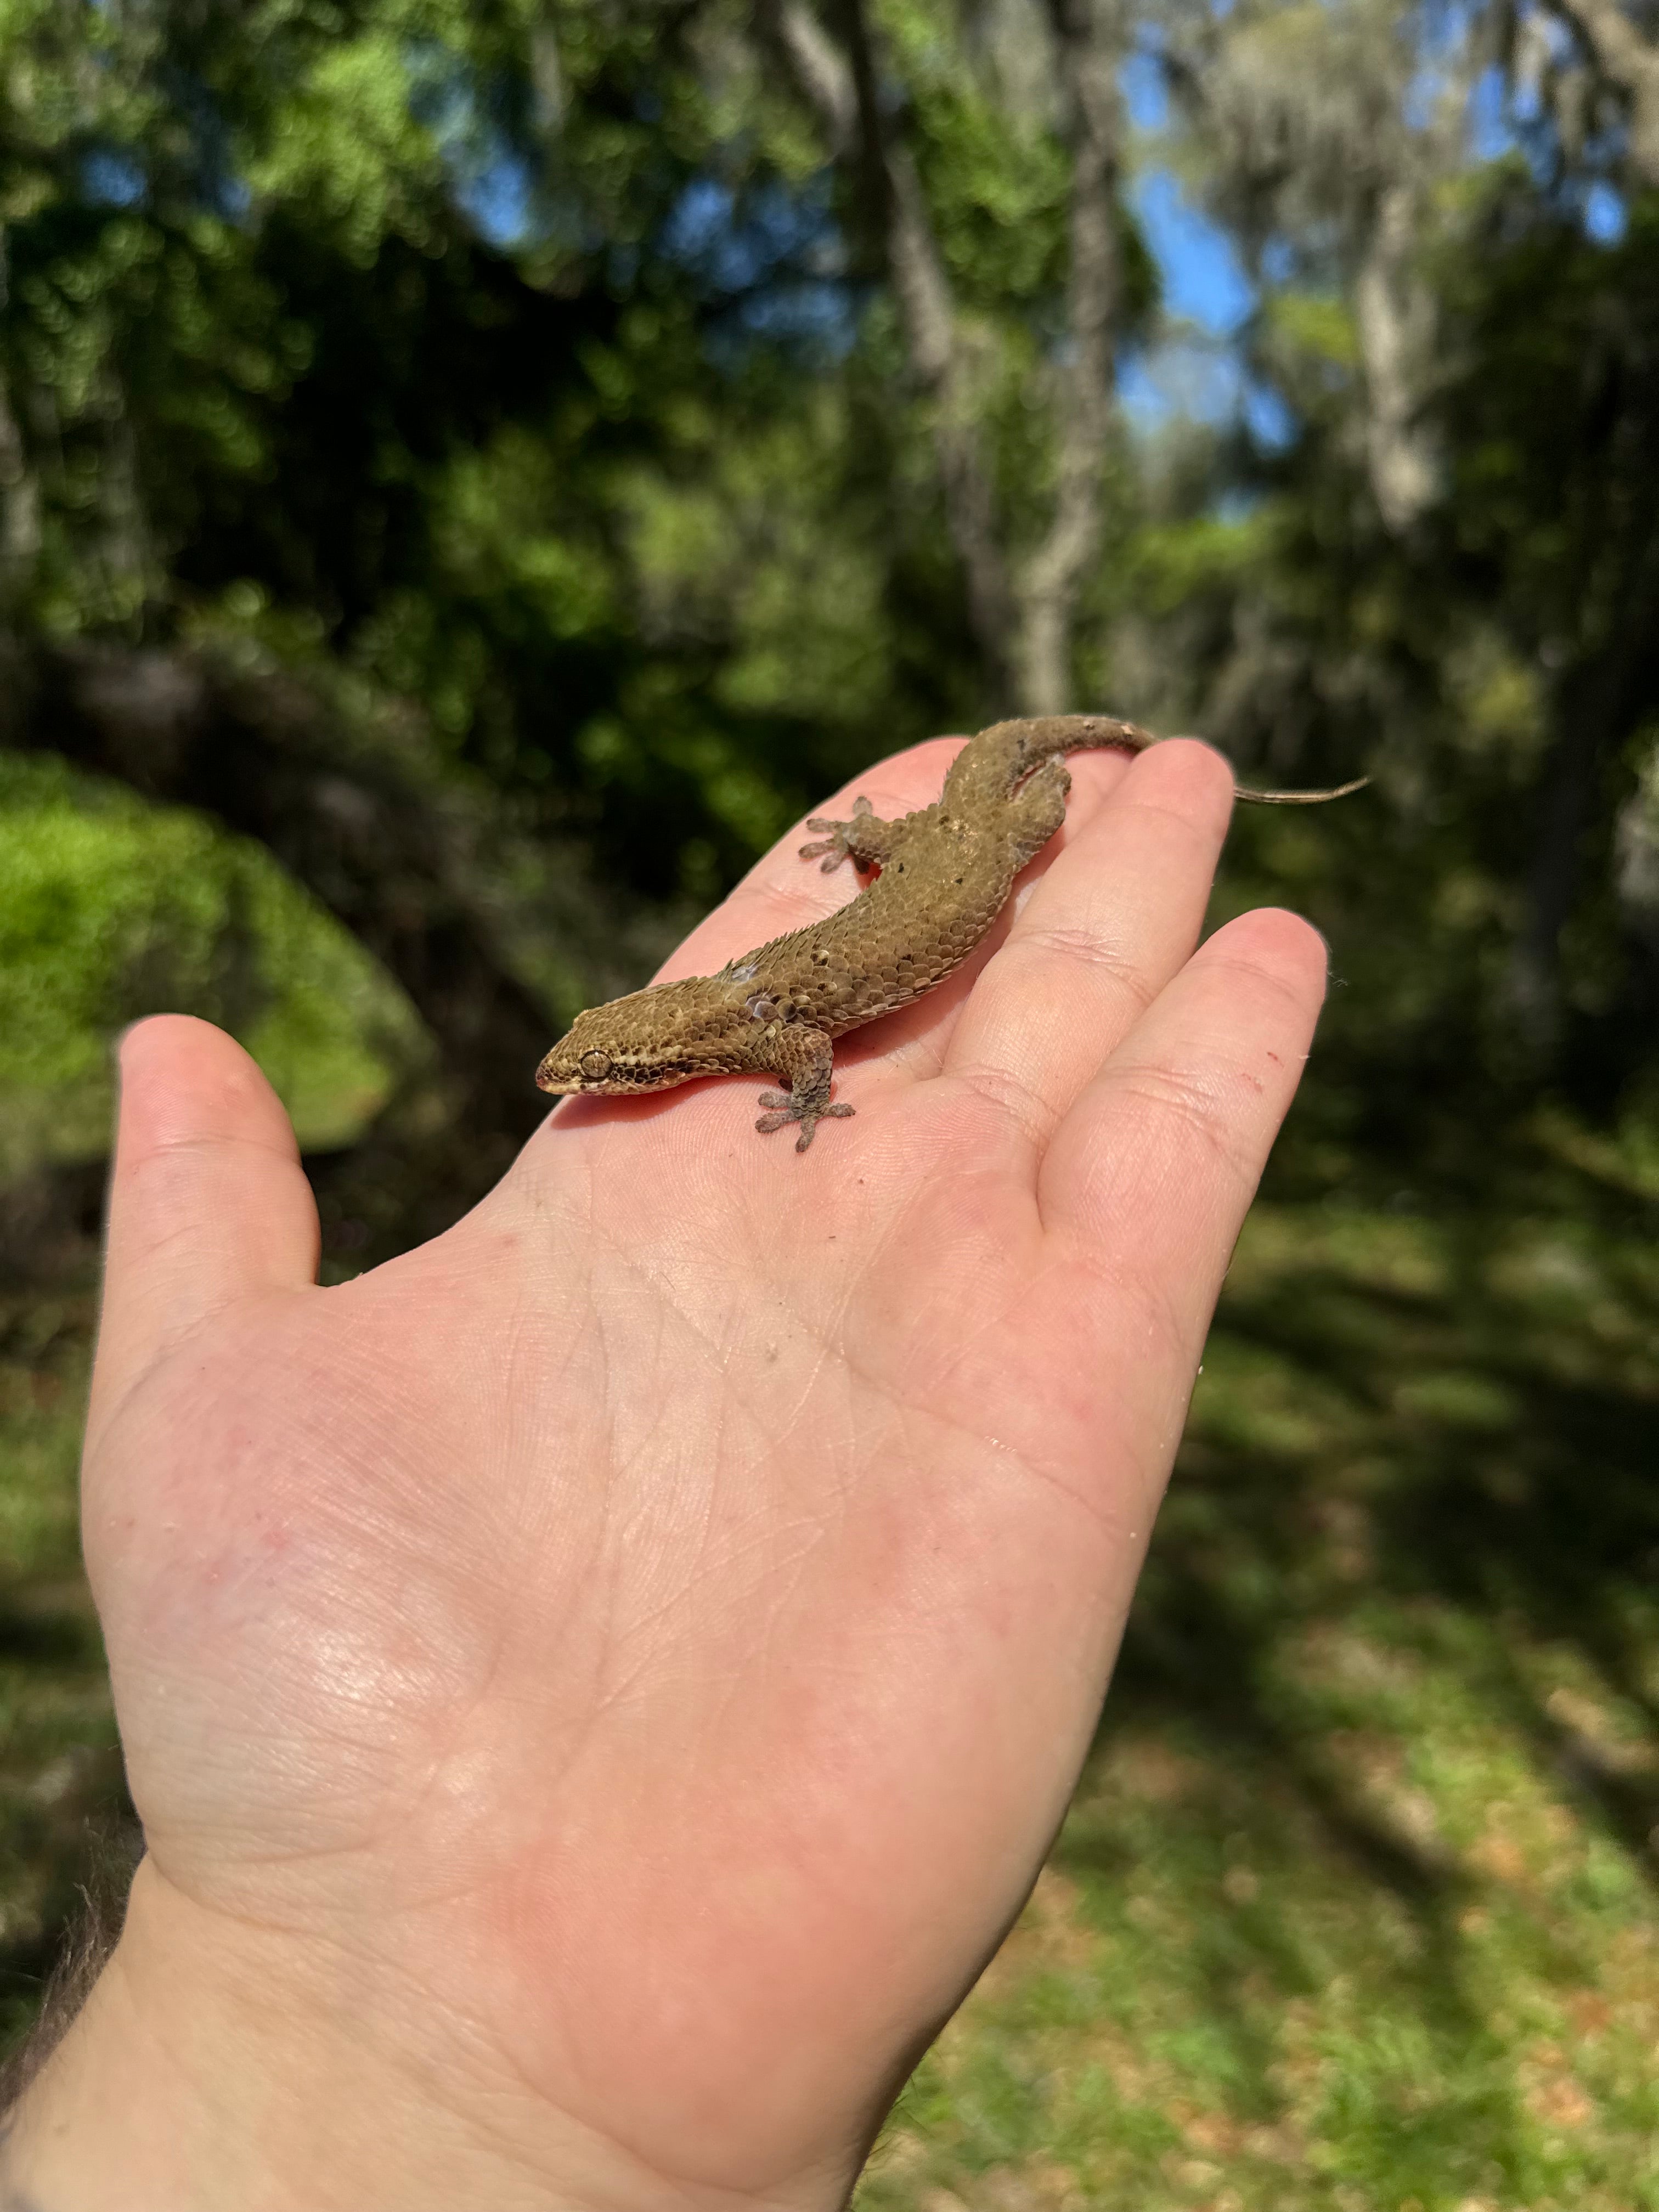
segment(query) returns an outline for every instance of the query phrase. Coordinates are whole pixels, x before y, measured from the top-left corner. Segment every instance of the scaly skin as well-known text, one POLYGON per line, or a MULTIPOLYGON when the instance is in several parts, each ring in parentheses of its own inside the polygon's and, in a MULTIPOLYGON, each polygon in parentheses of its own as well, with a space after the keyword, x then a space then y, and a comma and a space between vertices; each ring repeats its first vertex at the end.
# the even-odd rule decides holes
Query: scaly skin
MULTIPOLYGON (((891 823, 880 820, 860 798, 850 822, 809 821, 824 837, 800 849, 830 872, 845 860, 880 872, 843 908, 747 953, 714 975, 657 985, 583 1012, 538 1067, 536 1083, 552 1094, 628 1096, 670 1088, 704 1075, 747 1071, 774 1075, 787 1091, 763 1093, 762 1133, 799 1122, 796 1150, 807 1150, 820 1119, 851 1115, 852 1106, 830 1103, 834 1037, 907 1005, 946 978, 986 936, 1022 870, 1061 826, 1071 783, 1062 757, 1077 750, 1109 748, 1138 753, 1160 740, 1133 724, 1103 716, 1076 715, 1002 721, 975 735, 951 763, 939 800, 891 823)), ((1271 793, 1236 786, 1237 798, 1262 804, 1318 804, 1363 787, 1362 779, 1329 790, 1271 793)))

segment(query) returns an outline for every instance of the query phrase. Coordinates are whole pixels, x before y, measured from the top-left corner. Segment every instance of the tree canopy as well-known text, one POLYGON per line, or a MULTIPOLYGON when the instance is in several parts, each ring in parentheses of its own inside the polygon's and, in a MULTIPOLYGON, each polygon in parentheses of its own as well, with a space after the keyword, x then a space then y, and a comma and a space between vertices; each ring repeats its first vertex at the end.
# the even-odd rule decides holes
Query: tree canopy
POLYGON ((708 898, 825 785, 896 743, 1007 711, 1102 706, 1213 738, 1245 770, 1304 782, 1370 769, 1375 790, 1344 813, 1247 825, 1229 896, 1285 896, 1322 921, 1346 981, 1305 1122, 1338 1161, 1473 1119, 1489 1128, 1553 1091, 1607 1115, 1644 1095, 1659 970, 1659 514, 1650 493, 1659 461, 1659 44, 1645 15, 1598 0, 1451 11, 1386 0, 9 0, 0 17, 0 586, 9 745, 52 754, 252 837, 359 939, 419 1014, 450 1129, 477 1184, 534 1118, 537 1039, 585 997, 635 981, 677 915, 708 898), (1231 265, 1240 306, 1223 329, 1182 319, 1148 225, 1155 186, 1231 265), (1212 398, 1195 411, 1158 394, 1198 360, 1212 398))

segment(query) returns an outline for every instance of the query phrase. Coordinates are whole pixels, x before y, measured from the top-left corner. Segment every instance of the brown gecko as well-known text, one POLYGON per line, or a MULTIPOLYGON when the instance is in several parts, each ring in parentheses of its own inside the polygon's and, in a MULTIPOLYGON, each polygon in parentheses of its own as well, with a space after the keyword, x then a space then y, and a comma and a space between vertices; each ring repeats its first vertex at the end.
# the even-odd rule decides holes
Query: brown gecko
MULTIPOLYGON (((761 1133, 799 1122, 796 1150, 805 1151, 821 1119, 852 1115, 853 1106, 830 1103, 834 1036, 907 1005, 945 978, 986 935, 1022 869, 1061 825, 1071 781, 1062 756, 1084 748, 1117 748, 1137 754, 1159 740, 1134 725, 1103 716, 1076 715, 1000 721, 974 736, 949 766, 939 800, 890 823, 876 817, 866 798, 856 799, 851 821, 808 820, 823 838, 799 849, 830 872, 844 860, 879 872, 848 905, 732 961, 716 975, 655 985, 583 1012, 539 1064, 535 1081, 550 1094, 634 1096, 721 1072, 771 1073, 787 1091, 762 1093, 761 1133)), ((1267 804, 1319 804, 1363 787, 1364 777, 1330 790, 1273 793, 1236 787, 1237 798, 1267 804)))

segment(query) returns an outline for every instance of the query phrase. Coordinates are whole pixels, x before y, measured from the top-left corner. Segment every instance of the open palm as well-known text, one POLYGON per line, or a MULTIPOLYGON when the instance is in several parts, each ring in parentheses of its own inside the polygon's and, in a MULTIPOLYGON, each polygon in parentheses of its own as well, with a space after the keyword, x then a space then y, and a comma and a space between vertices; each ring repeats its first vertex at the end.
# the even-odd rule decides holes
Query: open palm
MULTIPOLYGON (((1258 913, 1195 946, 1231 798, 1222 763, 1184 742, 1139 759, 1079 758, 1071 820, 981 956, 927 1000, 842 1043, 836 1093, 857 1115, 827 1125, 810 1154, 755 1133, 751 1079, 558 1110, 492 1196, 444 1237, 342 1287, 314 1288, 315 1218, 281 1109, 236 1046, 203 1024, 157 1020, 129 1039, 106 1306, 85 1475, 87 1542, 146 1844, 128 1938, 165 1927, 172 1953, 297 1960, 345 2042, 389 2051, 455 2126, 398 2206, 471 2202, 438 2177, 458 2142, 498 2141, 530 2179, 513 2203, 605 2201, 836 2203, 889 2098, 1018 1908, 1060 1815, 1094 1722, 1231 1243, 1300 1070, 1323 984, 1323 947, 1292 917, 1258 913)), ((852 894, 798 860, 788 838, 694 935, 665 973, 702 973, 852 894)), ((936 740, 858 780, 884 816, 929 801, 957 740, 936 740)))

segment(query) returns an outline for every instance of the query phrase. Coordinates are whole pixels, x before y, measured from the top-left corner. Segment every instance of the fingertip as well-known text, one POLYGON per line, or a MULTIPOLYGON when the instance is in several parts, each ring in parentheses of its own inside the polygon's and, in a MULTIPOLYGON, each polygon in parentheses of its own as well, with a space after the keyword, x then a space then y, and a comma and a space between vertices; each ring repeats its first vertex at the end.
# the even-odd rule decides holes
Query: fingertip
POLYGON ((1316 1007, 1322 1003, 1328 987, 1330 957, 1328 943, 1316 926, 1290 909, 1271 907, 1253 909, 1220 927, 1206 942, 1200 957, 1233 959, 1258 969, 1298 996, 1310 998, 1316 1007))
POLYGON ((1209 1261, 1221 1248, 1206 1243, 1217 1220, 1226 1220, 1230 1242, 1301 1078, 1324 994, 1328 951, 1322 937, 1298 915, 1265 908, 1238 917, 1212 934, 1147 1009, 1085 1091, 1052 1143, 1041 1170, 1040 1190, 1055 1220, 1069 1215, 1093 1235, 1120 1215, 1128 1193, 1139 1202, 1161 1190, 1167 1225, 1185 1214, 1209 1261))
POLYGON ((1234 771, 1225 757, 1206 741, 1192 736, 1176 736, 1164 739, 1136 757, 1133 766, 1143 778, 1149 769, 1216 802, 1231 807, 1236 787, 1234 771))
POLYGON ((1082 787, 1067 811, 1071 834, 1074 836, 1121 810, 1159 815, 1182 822, 1213 862, 1224 842, 1233 805, 1234 778, 1224 757, 1200 739, 1176 738, 1161 740, 1131 759, 1109 750, 1071 756, 1067 763, 1076 779, 1094 777, 1094 793, 1082 787))
POLYGON ((211 1024, 191 1016, 164 1014, 145 1018, 129 1027, 118 1040, 116 1053, 119 1079, 118 1166, 126 1167, 173 1144, 227 1139, 262 1143, 297 1160, 297 1146, 287 1113, 262 1070, 238 1042, 211 1024))
POLYGON ((120 1079, 115 1151, 110 1181, 103 1305, 94 1393, 94 1418, 180 1333, 234 1300, 262 1290, 296 1288, 314 1280, 318 1235, 316 1209, 286 1111, 263 1073, 238 1042, 207 1022, 169 1014, 147 1018, 126 1031, 117 1046, 120 1079))

